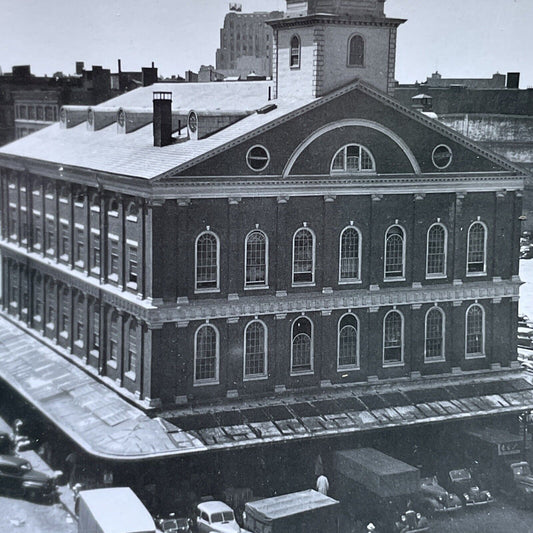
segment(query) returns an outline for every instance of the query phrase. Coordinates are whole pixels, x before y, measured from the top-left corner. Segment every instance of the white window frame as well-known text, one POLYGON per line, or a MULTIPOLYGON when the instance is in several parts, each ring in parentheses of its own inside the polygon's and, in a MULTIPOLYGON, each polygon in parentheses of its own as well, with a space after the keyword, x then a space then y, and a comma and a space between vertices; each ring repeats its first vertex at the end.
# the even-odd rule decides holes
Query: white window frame
POLYGON ((347 46, 347 58, 346 63, 348 68, 365 68, 366 50, 366 41, 363 35, 359 33, 352 33, 348 39, 347 46), (351 46, 352 40, 356 38, 357 36, 362 40, 363 46, 362 53, 363 51, 362 58, 362 64, 354 63, 350 62, 351 54, 350 55, 351 50, 351 46))
POLYGON ((446 359, 446 341, 445 343, 446 335, 446 316, 444 310, 440 307, 435 305, 427 310, 424 321, 424 363, 444 362, 446 359), (437 357, 431 357, 427 355, 428 325, 428 315, 433 311, 437 311, 440 313, 442 321, 442 342, 441 355, 437 357))
POLYGON ((301 39, 299 35, 295 33, 291 35, 289 42, 289 65, 290 69, 301 69, 301 54, 302 48, 301 43, 301 39), (293 48, 292 44, 295 37, 298 41, 298 58, 297 62, 293 64, 293 53, 292 55, 293 48))
POLYGON ((404 366, 405 336, 405 318, 402 312, 396 309, 392 309, 387 312, 383 318, 382 327, 382 365, 384 368, 397 367, 404 366), (400 315, 401 321, 401 357, 400 361, 385 361, 385 326, 387 317, 392 313, 396 313, 400 315))
POLYGON ((440 222, 433 223, 428 229, 426 236, 426 279, 443 279, 447 277, 447 271, 448 249, 448 231, 445 225, 440 222), (438 273, 429 273, 429 241, 430 231, 437 226, 440 226, 444 231, 444 272, 438 273))
POLYGON ((294 320, 291 326, 291 336, 290 340, 291 346, 290 374, 290 376, 295 376, 310 375, 314 374, 314 326, 313 322, 309 317, 305 316, 297 316, 294 320), (293 357, 294 339, 294 328, 297 322, 302 318, 307 320, 311 325, 310 348, 310 370, 294 371, 293 366, 294 361, 293 357))
POLYGON ((407 235, 404 227, 399 224, 395 223, 388 227, 385 233, 384 245, 383 264, 383 278, 385 283, 386 282, 405 281, 406 259, 406 245, 407 235), (387 276, 387 248, 388 234, 390 230, 397 227, 403 232, 402 241, 402 271, 401 275, 397 276, 387 276))
POLYGON ((350 143, 343 146, 335 152, 330 164, 330 174, 376 174, 376 164, 375 159, 371 151, 363 145, 356 143, 350 143), (357 170, 347 168, 347 151, 349 147, 357 147, 359 150, 359 155, 358 160, 359 169, 357 170), (361 155, 362 151, 366 151, 372 162, 372 169, 361 169, 361 155), (343 156, 344 160, 343 169, 334 169, 333 166, 337 156, 342 152, 344 152, 343 156))
POLYGON ((361 258, 362 250, 362 234, 358 227, 351 225, 346 227, 341 231, 339 239, 339 259, 338 282, 340 284, 349 284, 360 283, 362 282, 361 273, 361 266, 362 262, 361 258), (356 278, 341 278, 342 270, 342 242, 343 236, 347 230, 355 230, 358 235, 358 264, 357 268, 359 276, 356 278))
POLYGON ((349 312, 342 315, 339 319, 337 326, 337 372, 340 372, 352 370, 360 370, 360 322, 358 317, 353 313, 349 312), (340 327, 343 320, 346 316, 350 316, 355 318, 356 326, 356 363, 351 365, 340 365, 340 337, 342 329, 340 327))
POLYGON ((199 386, 218 385, 219 383, 220 352, 220 336, 218 328, 214 325, 210 323, 203 323, 196 329, 194 337, 194 341, 193 382, 193 386, 197 387, 199 386), (203 327, 210 327, 215 330, 216 340, 216 354, 215 377, 206 379, 197 379, 196 374, 197 352, 197 344, 198 334, 203 327))
POLYGON ((195 239, 194 254, 194 264, 195 294, 202 293, 215 293, 220 292, 220 240, 217 234, 209 229, 201 232, 195 239), (203 288, 198 286, 198 243, 201 237, 207 234, 214 236, 216 241, 216 286, 203 288))
POLYGON ((465 314, 465 326, 464 347, 465 359, 477 359, 486 357, 486 317, 485 310, 483 306, 477 302, 475 302, 468 307, 465 314), (477 307, 481 309, 482 323, 482 334, 481 345, 482 351, 471 354, 467 353, 468 345, 467 346, 468 328, 468 315, 472 308, 477 307))
POLYGON ((243 381, 254 381, 266 379, 268 378, 268 330, 267 326, 264 321, 258 319, 254 319, 247 324, 244 330, 243 345, 243 381), (264 369, 263 373, 259 374, 247 374, 246 372, 247 350, 246 352, 247 342, 246 343, 248 328, 255 323, 259 323, 263 327, 264 335, 264 369))
POLYGON ((245 236, 244 253, 244 290, 269 289, 269 284, 268 278, 269 272, 269 241, 268 237, 265 232, 258 228, 252 230, 245 236), (247 282, 247 273, 248 249, 247 251, 248 243, 248 238, 254 233, 260 233, 264 236, 265 240, 265 278, 264 282, 260 283, 251 283, 247 282))
POLYGON ((466 271, 466 277, 472 277, 487 276, 487 252, 488 228, 486 224, 480 220, 474 220, 470 225, 468 229, 467 236, 466 271), (475 224, 480 224, 484 229, 483 257, 483 271, 477 272, 469 272, 469 268, 470 260, 469 262, 470 246, 471 246, 470 239, 470 232, 472 228, 475 224))
POLYGON ((302 226, 294 232, 292 242, 292 276, 291 278, 293 287, 311 286, 315 286, 316 255, 316 236, 313 230, 306 226, 302 226), (311 234, 312 238, 312 260, 311 277, 311 281, 295 281, 295 240, 298 233, 303 230, 306 230, 311 234))

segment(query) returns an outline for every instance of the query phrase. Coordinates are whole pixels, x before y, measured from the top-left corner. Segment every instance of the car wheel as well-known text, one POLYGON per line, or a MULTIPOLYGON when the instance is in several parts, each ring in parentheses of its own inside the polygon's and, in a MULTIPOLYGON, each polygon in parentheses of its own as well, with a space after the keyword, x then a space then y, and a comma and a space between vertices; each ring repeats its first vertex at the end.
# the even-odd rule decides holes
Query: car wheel
POLYGON ((38 496, 38 492, 34 489, 29 489, 25 492, 25 496, 26 496, 28 500, 33 501, 37 500, 38 496))

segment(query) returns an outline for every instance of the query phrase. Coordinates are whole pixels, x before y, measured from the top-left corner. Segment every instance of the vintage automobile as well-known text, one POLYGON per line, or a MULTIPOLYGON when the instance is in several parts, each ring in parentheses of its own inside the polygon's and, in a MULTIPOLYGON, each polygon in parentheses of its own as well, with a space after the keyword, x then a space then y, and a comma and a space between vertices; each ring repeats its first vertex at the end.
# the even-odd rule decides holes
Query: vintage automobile
POLYGON ((57 483, 56 477, 51 477, 39 471, 33 470, 32 465, 26 460, 19 457, 8 455, 0 455, 0 490, 8 493, 20 495, 32 500, 43 499, 51 502, 56 500, 58 496, 57 483))
POLYGON ((0 432, 0 454, 6 455, 10 455, 15 453, 15 444, 10 434, 5 432, 0 432))
POLYGON ((420 505, 430 514, 435 513, 456 511, 462 507, 461 501, 457 495, 446 490, 439 484, 436 476, 432 476, 430 477, 422 478, 420 481, 420 505))
POLYGON ((198 533, 240 533, 241 529, 235 518, 234 511, 226 504, 220 501, 206 501, 197 505, 196 510, 196 528, 198 533))
POLYGON ((526 507, 531 507, 533 504, 533 477, 530 466, 525 460, 508 465, 512 474, 511 488, 519 500, 519 503, 526 507))
POLYGON ((171 513, 168 517, 162 518, 158 518, 156 521, 157 530, 163 533, 192 533, 192 521, 190 518, 176 517, 171 513))
POLYGON ((409 508, 404 514, 402 514, 399 521, 395 523, 395 533, 421 533, 429 531, 429 523, 426 517, 409 508))
POLYGON ((447 488, 458 494, 465 506, 485 505, 493 501, 493 498, 490 492, 486 490, 481 490, 479 486, 474 481, 470 472, 468 469, 458 469, 456 470, 451 470, 448 475, 448 479, 447 488))

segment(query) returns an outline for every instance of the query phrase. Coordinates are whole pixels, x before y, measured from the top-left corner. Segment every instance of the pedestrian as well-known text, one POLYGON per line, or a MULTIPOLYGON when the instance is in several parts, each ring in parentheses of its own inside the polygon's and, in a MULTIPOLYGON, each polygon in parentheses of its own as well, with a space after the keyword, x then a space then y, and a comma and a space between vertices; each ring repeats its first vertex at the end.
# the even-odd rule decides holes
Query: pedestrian
POLYGON ((316 490, 321 493, 327 496, 327 495, 329 488, 329 482, 327 478, 324 474, 321 474, 317 479, 316 486, 316 490))

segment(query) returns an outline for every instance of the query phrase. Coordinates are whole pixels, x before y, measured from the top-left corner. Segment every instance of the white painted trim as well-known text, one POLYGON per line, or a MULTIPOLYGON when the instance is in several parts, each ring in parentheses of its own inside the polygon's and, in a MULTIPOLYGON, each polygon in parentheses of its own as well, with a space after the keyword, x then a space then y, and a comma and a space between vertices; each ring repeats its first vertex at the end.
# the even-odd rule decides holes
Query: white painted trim
POLYGON ((486 224, 480 220, 474 220, 470 225, 468 229, 467 236, 467 242, 466 265, 466 276, 469 277, 483 276, 487 274, 487 248, 488 228, 486 224), (483 271, 477 272, 469 272, 469 262, 470 240, 470 232, 472 228, 476 224, 481 224, 484 229, 483 260, 483 271))
POLYGON ((263 145, 259 144, 255 144, 249 148, 246 154, 245 160, 248 167, 254 172, 258 173, 264 171, 269 165, 271 160, 271 156, 269 150, 263 145), (260 148, 265 151, 267 156, 265 164, 261 168, 255 169, 250 163, 249 159, 251 151, 256 148, 260 148))
POLYGON ((384 282, 391 281, 405 281, 406 259, 406 230, 402 225, 398 224, 393 224, 388 227, 385 233, 383 256, 383 278, 384 282), (402 274, 399 276, 386 276, 387 252, 387 248, 388 232, 395 227, 400 228, 403 234, 402 237, 402 274))
POLYGON ((441 307, 435 305, 435 306, 429 308, 425 314, 424 323, 424 363, 445 362, 446 347, 445 343, 446 335, 446 317, 445 313, 441 307), (435 310, 440 312, 442 320, 442 348, 441 355, 437 357, 428 357, 426 347, 427 349, 427 321, 429 313, 435 310))
POLYGON ((413 153, 403 139, 390 129, 376 122, 363 119, 344 119, 326 125, 318 129, 304 140, 296 149, 290 157, 283 171, 282 175, 284 178, 288 177, 297 159, 308 146, 317 139, 324 134, 337 129, 350 126, 356 126, 365 127, 376 130, 385 135, 398 145, 410 162, 413 169, 414 173, 418 175, 422 173, 419 165, 413 153))
POLYGON ((343 285, 345 284, 358 283, 362 282, 361 278, 362 248, 362 234, 358 227, 354 225, 349 225, 344 228, 341 232, 339 238, 339 247, 338 270, 338 283, 343 285), (342 240, 344 234, 348 229, 352 229, 356 231, 358 235, 358 272, 359 276, 356 278, 341 279, 342 240))
POLYGON ((243 343, 243 381, 252 381, 264 379, 268 379, 268 329, 266 324, 262 320, 258 319, 252 319, 246 326, 244 330, 243 343), (258 323, 262 325, 264 333, 264 369, 263 373, 259 374, 254 374, 246 375, 246 361, 247 357, 246 346, 246 341, 247 329, 254 323, 258 323))
POLYGON ((448 249, 448 231, 445 225, 439 222, 431 224, 426 233, 426 279, 441 279, 447 277, 447 271, 448 249), (436 273, 428 273, 429 247, 429 234, 432 228, 436 226, 441 226, 444 230, 444 272, 436 273))
POLYGON ((294 376, 309 375, 314 374, 314 325, 312 320, 309 317, 300 315, 295 317, 291 326, 291 348, 290 371, 290 376, 294 376), (293 371, 293 358, 294 336, 294 329, 295 325, 300 319, 304 319, 308 321, 311 327, 310 346, 310 370, 293 371))
POLYGON ((465 315, 464 350, 465 355, 465 359, 471 359, 486 358, 485 348, 486 330, 485 310, 483 306, 478 303, 474 303, 469 306, 466 311, 465 315), (482 331, 481 352, 478 352, 470 354, 467 353, 467 346, 468 324, 468 315, 470 311, 473 307, 477 307, 481 309, 482 317, 482 331))
POLYGON ((453 152, 449 146, 443 143, 439 144, 433 149, 431 157, 432 163, 434 167, 440 170, 444 170, 449 167, 453 160, 453 152), (434 157, 436 150, 441 147, 443 147, 447 149, 450 155, 450 158, 447 164, 441 167, 436 164, 435 161, 434 157))
POLYGON ((390 309, 385 315, 383 319, 382 326, 382 364, 384 368, 389 367, 395 367, 404 365, 404 348, 405 334, 404 330, 405 326, 405 319, 402 312, 397 309, 390 309), (400 361, 385 362, 385 326, 387 318, 391 313, 396 313, 400 315, 401 321, 401 357, 400 361))
POLYGON ((356 370, 360 370, 360 322, 358 317, 353 313, 349 312, 342 315, 339 319, 337 325, 337 372, 340 372, 356 370), (342 321, 346 316, 351 316, 355 318, 356 324, 356 365, 339 365, 340 351, 340 338, 341 330, 340 326, 342 321))
POLYGON ((292 272, 291 277, 291 283, 293 287, 295 286, 299 287, 304 286, 315 286, 316 255, 316 236, 314 231, 310 228, 306 226, 301 226, 295 231, 293 235, 292 252, 292 262, 291 268, 292 272), (295 270, 294 272, 295 252, 295 237, 301 230, 305 230, 309 231, 312 237, 312 272, 311 270, 312 277, 311 281, 299 282, 294 281, 295 270))
POLYGON ((194 337, 194 356, 193 365, 194 363, 193 372, 193 386, 214 385, 218 385, 219 383, 220 350, 220 336, 218 328, 213 324, 210 323, 208 324, 203 323, 196 330, 194 337), (216 359, 215 378, 209 379, 198 380, 196 377, 197 344, 197 339, 198 333, 203 327, 210 327, 214 329, 216 337, 216 359))
POLYGON ((262 230, 258 228, 255 228, 246 235, 244 243, 244 290, 253 289, 261 289, 268 288, 269 261, 269 240, 267 234, 262 230), (256 233, 254 232, 259 232, 264 236, 265 240, 265 281, 261 284, 247 284, 246 278, 247 262, 247 249, 248 239, 252 233, 256 233))

